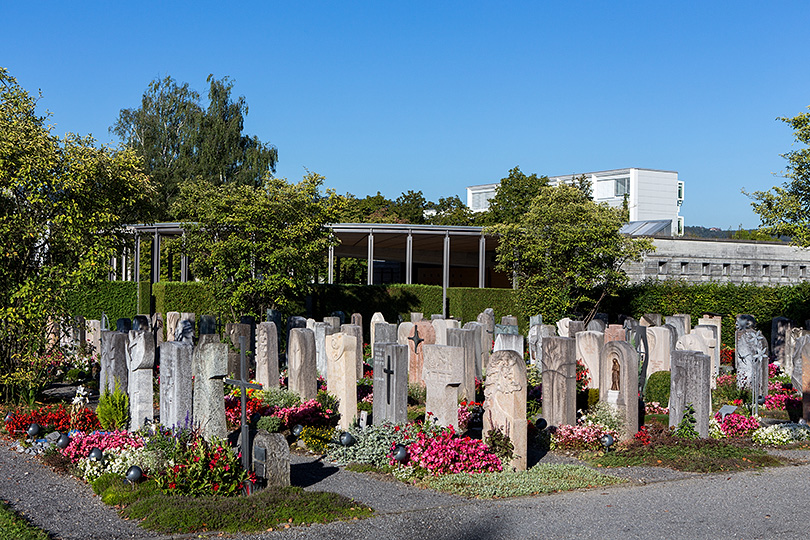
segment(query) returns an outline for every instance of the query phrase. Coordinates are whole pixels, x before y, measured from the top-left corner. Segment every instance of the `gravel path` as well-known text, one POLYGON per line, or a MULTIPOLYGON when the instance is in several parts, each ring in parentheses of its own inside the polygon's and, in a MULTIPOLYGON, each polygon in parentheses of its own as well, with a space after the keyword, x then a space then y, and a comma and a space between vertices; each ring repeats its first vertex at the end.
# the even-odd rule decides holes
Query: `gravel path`
MULTIPOLYGON (((240 539, 336 539, 429 538, 433 540, 536 538, 704 538, 807 538, 806 509, 810 504, 810 451, 791 450, 774 452, 796 460, 795 466, 730 474, 689 474, 662 468, 631 467, 603 472, 628 479, 628 483, 607 488, 494 501, 472 500, 347 471, 314 456, 292 456, 292 482, 306 489, 337 492, 375 508, 376 516, 366 520, 315 525, 256 535, 224 535, 240 539)), ((10 442, 0 440, 0 497, 38 526, 60 539, 183 539, 213 536, 209 534, 162 536, 139 528, 135 522, 125 520, 94 496, 90 487, 71 477, 54 473, 36 458, 9 450, 10 442)), ((574 458, 550 454, 542 456, 541 463, 575 463, 574 458)))

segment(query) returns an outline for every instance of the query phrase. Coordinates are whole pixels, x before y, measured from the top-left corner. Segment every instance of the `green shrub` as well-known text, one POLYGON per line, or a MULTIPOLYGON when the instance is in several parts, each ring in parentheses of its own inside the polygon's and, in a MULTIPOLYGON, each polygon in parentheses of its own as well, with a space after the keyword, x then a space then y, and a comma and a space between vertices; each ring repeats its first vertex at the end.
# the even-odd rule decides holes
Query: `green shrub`
POLYGON ((266 405, 281 408, 290 408, 295 407, 301 403, 300 396, 284 388, 276 388, 270 387, 253 394, 258 398, 266 405))
POLYGON ((99 281, 81 289, 69 291, 66 299, 69 312, 74 316, 82 316, 88 319, 100 320, 102 313, 106 314, 109 320, 113 322, 119 318, 130 318, 136 313, 148 313, 148 311, 139 311, 137 304, 137 286, 136 282, 120 281, 99 281))
POLYGON ((659 371, 650 375, 647 381, 644 398, 645 403, 657 402, 663 407, 667 407, 669 402, 670 393, 671 377, 670 371, 659 371))
POLYGON ((329 444, 335 442, 336 432, 335 426, 304 426, 303 430, 299 438, 306 446, 307 449, 316 454, 325 454, 329 444))
POLYGON ((283 424, 281 418, 270 416, 262 416, 257 424, 257 428, 266 430, 270 433, 274 433, 279 432, 283 424))
POLYGON ((99 422, 104 430, 119 430, 126 429, 129 423, 130 418, 129 409, 129 399, 127 394, 121 391, 116 380, 114 390, 111 394, 107 388, 101 395, 96 412, 99 422))
POLYGON ((698 439, 699 435, 695 427, 696 423, 694 407, 690 402, 685 408, 682 419, 678 424, 674 432, 675 436, 686 439, 698 439))
POLYGON ((502 432, 499 427, 488 432, 484 440, 485 443, 490 449, 500 460, 502 464, 506 465, 511 461, 514 455, 514 446, 509 437, 502 432))

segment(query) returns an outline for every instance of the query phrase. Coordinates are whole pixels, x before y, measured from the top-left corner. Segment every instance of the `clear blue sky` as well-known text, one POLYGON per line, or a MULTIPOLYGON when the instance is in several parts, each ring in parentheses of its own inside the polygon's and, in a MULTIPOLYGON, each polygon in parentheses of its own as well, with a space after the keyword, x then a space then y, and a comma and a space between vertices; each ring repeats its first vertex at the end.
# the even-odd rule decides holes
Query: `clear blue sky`
POLYGON ((306 169, 326 175, 326 185, 341 193, 398 195, 407 189, 422 190, 428 199, 464 194, 465 186, 498 181, 516 164, 526 173, 554 175, 628 167, 676 170, 687 187, 682 213, 688 226, 753 227, 759 223, 741 189, 760 191, 783 181, 771 175, 785 166, 779 154, 791 149, 790 127, 774 119, 803 112, 810 103, 810 3, 806 1, 752 2, 269 2, 5 2, 1 8, 0 63, 30 91, 42 90, 41 108, 52 111, 57 132, 91 133, 101 142, 118 142, 107 132, 121 108, 135 107, 150 80, 169 75, 204 93, 208 74, 235 80, 234 94, 245 96, 250 107, 245 131, 277 146, 279 153, 278 176, 299 180, 306 169))

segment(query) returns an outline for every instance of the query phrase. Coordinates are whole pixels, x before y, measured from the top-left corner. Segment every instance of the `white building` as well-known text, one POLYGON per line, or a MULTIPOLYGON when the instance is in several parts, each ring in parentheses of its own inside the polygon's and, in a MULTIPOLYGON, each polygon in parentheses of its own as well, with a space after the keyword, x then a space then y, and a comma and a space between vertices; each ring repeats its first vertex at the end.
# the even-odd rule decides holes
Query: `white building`
MULTIPOLYGON (((620 206, 627 194, 629 211, 629 222, 670 220, 671 224, 670 233, 673 236, 683 235, 684 222, 679 213, 684 197, 684 183, 678 179, 678 173, 674 171, 664 171, 648 169, 628 168, 583 174, 591 181, 593 195, 596 202, 605 202, 612 206, 620 206)), ((467 187, 467 205, 474 211, 483 211, 488 208, 490 199, 494 196, 498 183, 494 183, 467 187)), ((574 178, 582 175, 563 175, 549 178, 551 186, 570 182, 574 178)))

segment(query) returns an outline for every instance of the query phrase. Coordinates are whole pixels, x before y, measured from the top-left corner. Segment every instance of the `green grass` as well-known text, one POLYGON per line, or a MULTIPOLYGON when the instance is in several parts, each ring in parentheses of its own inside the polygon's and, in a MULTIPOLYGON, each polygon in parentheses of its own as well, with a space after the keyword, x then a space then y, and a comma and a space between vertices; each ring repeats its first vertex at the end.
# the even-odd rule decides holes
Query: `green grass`
POLYGON ((527 471, 471 474, 454 474, 435 477, 428 477, 420 482, 423 486, 467 497, 486 498, 499 498, 523 496, 605 486, 624 482, 625 480, 605 475, 586 467, 571 465, 547 465, 539 464, 527 471))
POLYGON ((256 532, 274 528, 333 521, 365 518, 372 514, 373 510, 341 495, 319 492, 308 492, 296 487, 272 488, 244 497, 191 497, 163 494, 152 480, 136 486, 124 485, 120 480, 116 482, 97 482, 93 488, 100 492, 103 501, 108 505, 122 506, 121 513, 126 518, 142 520, 142 527, 163 533, 187 533, 211 531, 236 532, 256 532))
POLYGON ((49 535, 44 531, 33 526, 13 511, 4 500, 0 504, 0 540, 49 540, 49 535))

